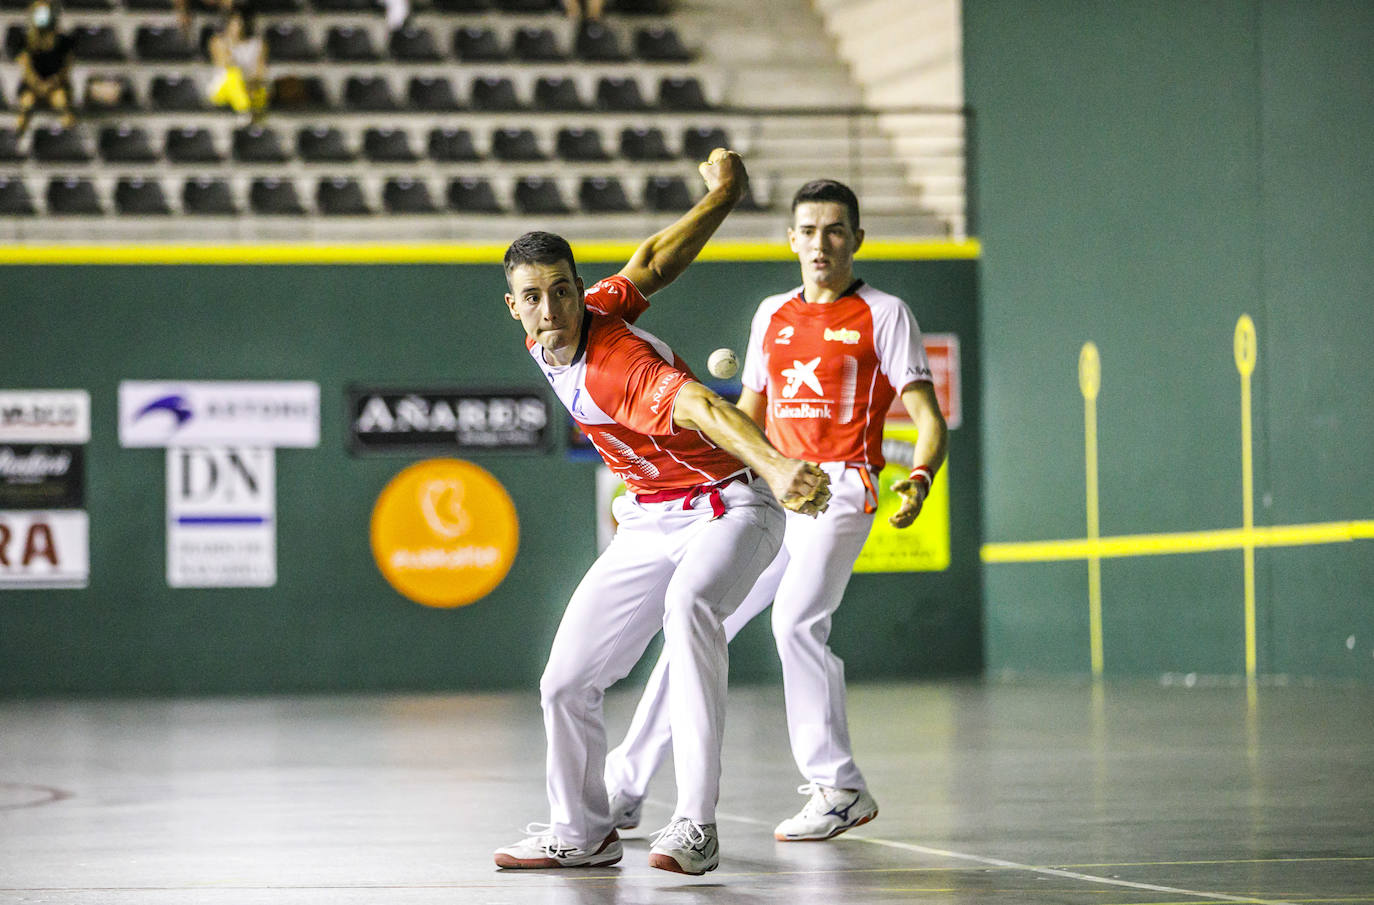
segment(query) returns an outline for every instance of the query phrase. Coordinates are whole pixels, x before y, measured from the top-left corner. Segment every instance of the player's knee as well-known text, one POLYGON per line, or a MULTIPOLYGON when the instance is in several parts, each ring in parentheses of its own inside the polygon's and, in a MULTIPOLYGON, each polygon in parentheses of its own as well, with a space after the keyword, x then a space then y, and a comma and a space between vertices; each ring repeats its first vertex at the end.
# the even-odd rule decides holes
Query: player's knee
POLYGON ((592 702, 600 691, 582 675, 562 669, 555 669, 551 663, 541 677, 540 686, 541 706, 545 709, 581 709, 592 702))

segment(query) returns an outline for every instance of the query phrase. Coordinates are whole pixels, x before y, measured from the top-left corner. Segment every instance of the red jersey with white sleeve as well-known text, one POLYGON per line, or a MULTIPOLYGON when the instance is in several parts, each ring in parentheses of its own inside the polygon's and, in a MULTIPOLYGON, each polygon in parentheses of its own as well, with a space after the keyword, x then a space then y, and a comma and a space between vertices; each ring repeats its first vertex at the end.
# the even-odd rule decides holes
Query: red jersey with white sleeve
POLYGON ((791 457, 820 462, 845 462, 883 468, 882 429, 887 412, 897 394, 913 382, 933 380, 918 324, 903 300, 857 281, 834 303, 807 304, 800 289, 764 299, 753 320, 742 378, 743 386, 766 396, 766 436, 778 450, 791 457))
POLYGON ((586 312, 580 346, 571 364, 559 367, 546 362, 541 346, 526 337, 527 349, 549 380, 556 394, 611 469, 637 495, 718 482, 743 470, 745 466, 698 431, 679 429, 672 420, 675 397, 684 384, 697 380, 685 363, 661 339, 630 325, 650 304, 629 279, 617 274, 593 285, 585 293, 586 312))

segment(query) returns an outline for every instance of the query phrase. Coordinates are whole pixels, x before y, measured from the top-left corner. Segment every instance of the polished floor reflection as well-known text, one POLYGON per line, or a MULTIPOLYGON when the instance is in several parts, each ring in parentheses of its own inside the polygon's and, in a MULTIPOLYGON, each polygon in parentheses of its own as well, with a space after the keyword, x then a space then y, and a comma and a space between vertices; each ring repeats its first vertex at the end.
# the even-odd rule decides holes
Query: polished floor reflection
MULTIPOLYGON (((801 805, 777 687, 738 687, 731 694, 720 824, 722 867, 698 879, 648 869, 648 834, 671 815, 671 763, 659 776, 641 829, 628 834, 623 862, 611 869, 508 873, 493 869, 490 851, 517 838, 525 822, 545 819, 542 780, 543 736, 536 694, 123 702, 0 702, 0 903, 224 903, 451 903, 455 905, 648 905, 652 903, 958 903, 962 905, 1224 903, 1374 903, 1374 689, 1345 687, 1169 687, 1153 684, 911 683, 852 687, 851 728, 857 755, 883 810, 873 823, 829 843, 775 843, 770 828, 801 805)), ((616 690, 606 701, 612 734, 628 723, 633 692, 616 690)))

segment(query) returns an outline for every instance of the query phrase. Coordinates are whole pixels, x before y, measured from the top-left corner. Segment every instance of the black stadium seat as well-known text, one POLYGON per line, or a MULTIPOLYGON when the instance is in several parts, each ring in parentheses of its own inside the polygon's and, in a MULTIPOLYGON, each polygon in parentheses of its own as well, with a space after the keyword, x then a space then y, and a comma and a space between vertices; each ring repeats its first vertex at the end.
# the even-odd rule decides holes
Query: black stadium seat
POLYGON ((640 59, 651 62, 688 62, 694 56, 683 44, 677 32, 669 26, 651 26, 638 29, 635 38, 635 52, 640 59))
POLYGON ((660 80, 659 91, 659 106, 666 110, 677 111, 693 111, 710 109, 711 106, 699 81, 693 77, 666 77, 660 80))
POLYGON ((164 154, 170 163, 191 164, 218 163, 224 159, 216 148, 211 134, 208 129, 201 127, 179 127, 168 130, 165 137, 164 154))
POLYGON ((628 160, 641 161, 670 160, 675 157, 668 148, 662 130, 656 127, 646 128, 628 127, 622 130, 620 138, 620 154, 628 160))
POLYGON ((540 13, 553 12, 560 9, 559 0, 494 0, 494 5, 502 12, 519 14, 530 13, 540 13))
POLYGON ((34 160, 41 163, 85 163, 92 160, 93 155, 77 129, 68 130, 57 126, 46 126, 35 129, 30 150, 34 160))
POLYGON ((333 26, 328 31, 325 44, 326 55, 332 60, 340 62, 373 62, 380 59, 380 55, 372 44, 370 34, 367 30, 352 26, 333 26))
POLYGON ((491 9, 491 0, 432 0, 432 5, 435 10, 441 13, 483 13, 491 9))
POLYGON ((646 180, 643 199, 645 209, 656 212, 676 212, 685 211, 693 206, 695 200, 682 177, 651 177, 646 180))
POLYGON ((501 44, 492 28, 467 26, 456 29, 453 34, 452 41, 454 55, 463 62, 503 62, 509 59, 509 53, 501 44))
POLYGON ((75 42, 76 60, 84 62, 122 62, 128 57, 112 25, 79 25, 70 30, 75 42))
POLYGON ((289 75, 276 78, 273 83, 271 106, 273 110, 284 112, 322 112, 331 109, 331 103, 322 78, 318 76, 301 76, 289 75))
POLYGON ((289 158, 276 131, 268 127, 249 125, 235 129, 232 140, 232 152, 234 160, 245 163, 274 164, 286 163, 289 158))
POLYGON ((342 13, 367 13, 372 11, 374 5, 372 0, 313 0, 313 7, 321 12, 342 13))
POLYGON ((13 60, 22 52, 26 44, 26 38, 27 26, 21 23, 8 26, 5 34, 4 45, 6 58, 13 60))
POLYGON ((580 59, 587 62, 624 62, 628 60, 628 55, 621 47, 616 34, 601 23, 588 20, 581 24, 575 42, 574 54, 580 59))
POLYGON ((21 216, 34 216, 37 212, 31 195, 22 177, 0 176, 0 216, 10 217, 21 216))
POLYGON ((200 111, 206 107, 200 88, 194 80, 187 76, 174 74, 170 75, 155 75, 150 83, 149 94, 152 108, 163 111, 184 112, 200 111))
POLYGON ((331 126, 302 127, 298 132, 296 143, 297 154, 304 162, 330 162, 337 163, 350 162, 356 159, 356 155, 348 148, 342 134, 338 128, 331 126))
POLYGON ((669 13, 667 0, 612 0, 611 8, 616 13, 623 15, 653 15, 660 16, 669 13))
POLYGON ((514 190, 514 198, 515 204, 520 213, 526 215, 559 215, 568 214, 572 212, 564 200, 558 184, 552 180, 539 177, 522 177, 517 180, 514 190))
POLYGON ((51 178, 46 189, 47 210, 50 215, 59 216, 98 216, 104 213, 94 185, 89 179, 59 176, 51 178))
POLYGON ((522 26, 515 31, 512 42, 512 52, 517 61, 531 63, 540 63, 563 62, 569 57, 561 48, 552 30, 545 27, 522 26))
POLYGON ((253 0, 253 6, 256 12, 260 15, 300 13, 304 7, 301 0, 253 0))
POLYGON ((683 149, 682 156, 688 159, 700 161, 708 158, 711 151, 717 148, 727 148, 731 147, 728 134, 720 127, 689 127, 683 131, 683 149))
POLYGON ((65 11, 74 11, 107 12, 114 9, 114 5, 113 0, 65 0, 61 7, 65 11))
POLYGON ((449 208, 455 212, 469 213, 500 214, 506 212, 496 198, 493 188, 488 179, 481 177, 459 177, 450 181, 446 191, 446 198, 449 208))
POLYGON ((87 77, 83 91, 82 108, 92 114, 130 112, 140 109, 134 85, 128 75, 94 74, 87 77))
POLYGON ((540 148, 537 139, 532 130, 525 128, 498 128, 492 132, 491 149, 492 156, 496 159, 511 162, 530 162, 547 160, 547 157, 540 148))
POLYGON ((427 29, 412 25, 407 25, 391 33, 388 43, 388 48, 392 59, 403 62, 442 62, 443 55, 432 33, 427 29))
POLYGON ((409 107, 418 110, 432 112, 450 112, 462 109, 462 105, 456 96, 450 81, 445 77, 416 76, 411 78, 408 87, 407 96, 409 107))
POLYGON ((481 160, 481 156, 475 147, 471 133, 468 129, 438 127, 431 130, 428 138, 427 149, 430 159, 437 162, 465 162, 481 160))
POLYGON ((127 177, 119 179, 114 191, 113 197, 116 210, 120 215, 143 216, 167 216, 172 213, 160 183, 157 179, 147 180, 141 177, 127 177))
POLYGON ((182 203, 184 213, 190 215, 215 216, 230 216, 238 214, 238 208, 233 199, 229 184, 226 180, 203 177, 191 177, 184 182, 182 190, 182 203))
POLYGON ((576 83, 569 77, 541 77, 536 80, 534 88, 534 109, 549 111, 574 112, 588 109, 578 91, 576 83))
POLYGON ((253 212, 262 215, 298 216, 306 214, 292 181, 269 177, 261 177, 253 180, 249 190, 249 203, 253 212))
POLYGON ((399 105, 392 93, 390 83, 382 76, 355 76, 346 78, 344 92, 344 105, 352 110, 370 112, 387 112, 399 109, 399 105))
POLYGON ((20 147, 18 138, 12 128, 0 128, 0 162, 18 162, 24 160, 27 155, 20 147))
POLYGON ((268 48, 268 58, 273 62, 314 62, 320 59, 320 52, 312 43, 306 30, 301 24, 290 22, 278 22, 267 27, 263 32, 268 48))
POLYGON ((124 125, 103 127, 97 140, 101 158, 107 162, 128 163, 144 163, 156 161, 159 156, 152 146, 148 136, 143 128, 124 125))
POLYGON ((556 150, 559 157, 567 161, 580 162, 608 161, 611 157, 602 146, 601 135, 596 129, 564 128, 559 130, 556 141, 556 150))
POLYGON ((174 25, 145 25, 138 26, 135 36, 135 46, 139 59, 144 61, 169 62, 189 61, 197 57, 197 48, 186 38, 181 29, 174 25))
POLYGON ((594 214, 605 213, 628 213, 634 210, 619 180, 615 178, 595 177, 585 177, 579 186, 579 204, 585 212, 594 214))
POLYGON ((400 163, 413 162, 419 159, 410 146, 410 138, 408 133, 402 129, 373 127, 366 130, 363 137, 363 156, 374 162, 395 162, 400 163))
POLYGON ((365 216, 373 213, 366 202, 361 186, 355 179, 340 177, 327 177, 319 180, 316 189, 316 208, 320 214, 334 216, 365 216))
POLYGON ((383 208, 389 213, 401 215, 410 214, 434 214, 440 212, 433 201, 426 183, 403 177, 394 177, 387 180, 383 188, 382 195, 383 208))
POLYGON ((482 111, 515 111, 524 108, 516 95, 512 79, 504 77, 484 77, 473 80, 470 100, 472 109, 482 111))
POLYGON ((604 110, 620 112, 632 112, 648 110, 650 106, 643 96, 638 82, 634 78, 616 77, 602 77, 598 83, 596 97, 598 107, 604 110))
POLYGON ((160 13, 167 12, 171 12, 175 9, 173 0, 124 0, 124 4, 126 8, 132 11, 145 12, 155 12, 160 13))

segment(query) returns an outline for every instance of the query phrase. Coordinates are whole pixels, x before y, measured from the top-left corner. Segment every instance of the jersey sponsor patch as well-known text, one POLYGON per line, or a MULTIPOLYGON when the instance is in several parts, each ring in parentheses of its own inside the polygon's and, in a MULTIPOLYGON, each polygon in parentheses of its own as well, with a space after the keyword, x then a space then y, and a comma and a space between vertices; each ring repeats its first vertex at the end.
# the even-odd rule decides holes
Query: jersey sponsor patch
POLYGON ((861 336, 860 332, 856 330, 844 329, 825 329, 823 337, 825 341, 835 341, 847 344, 855 344, 859 343, 861 336))

